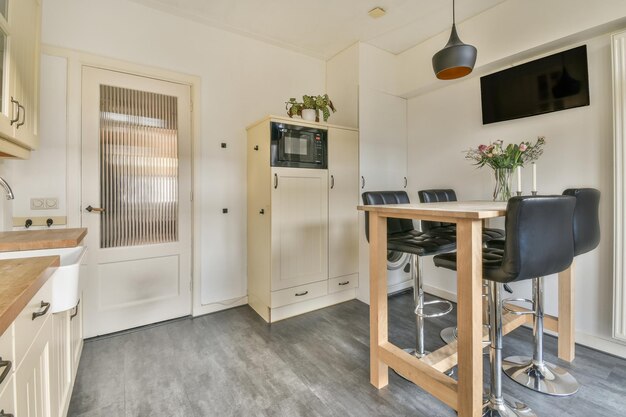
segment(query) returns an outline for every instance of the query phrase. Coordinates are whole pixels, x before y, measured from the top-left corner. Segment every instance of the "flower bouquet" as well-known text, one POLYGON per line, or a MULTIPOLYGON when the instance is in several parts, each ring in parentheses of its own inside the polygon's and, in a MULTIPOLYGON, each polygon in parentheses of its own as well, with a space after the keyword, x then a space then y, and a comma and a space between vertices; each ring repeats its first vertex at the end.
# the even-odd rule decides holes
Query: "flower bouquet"
POLYGON ((508 144, 505 147, 502 140, 498 140, 488 145, 480 145, 476 148, 469 149, 466 153, 465 158, 474 161, 475 166, 482 167, 486 165, 490 167, 494 170, 495 178, 495 186, 493 196, 494 201, 507 201, 511 196, 511 174, 514 169, 527 163, 537 160, 543 153, 543 147, 546 142, 544 137, 538 137, 537 142, 524 141, 518 144, 508 144))

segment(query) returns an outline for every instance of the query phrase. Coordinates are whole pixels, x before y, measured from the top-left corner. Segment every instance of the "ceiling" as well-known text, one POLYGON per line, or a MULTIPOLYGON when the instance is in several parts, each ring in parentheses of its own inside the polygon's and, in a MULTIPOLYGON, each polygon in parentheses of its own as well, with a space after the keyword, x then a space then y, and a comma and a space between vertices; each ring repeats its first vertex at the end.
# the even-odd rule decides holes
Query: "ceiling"
MULTIPOLYGON (((209 25, 248 36, 320 58, 329 58, 357 41, 361 41, 395 54, 400 53, 449 28, 451 24, 452 0, 253 0, 131 0, 136 2, 209 25), (371 19, 366 12, 377 6, 384 8, 388 14, 378 19, 371 19)), ((506 0, 457 0, 456 10, 457 22, 466 20, 506 0)))

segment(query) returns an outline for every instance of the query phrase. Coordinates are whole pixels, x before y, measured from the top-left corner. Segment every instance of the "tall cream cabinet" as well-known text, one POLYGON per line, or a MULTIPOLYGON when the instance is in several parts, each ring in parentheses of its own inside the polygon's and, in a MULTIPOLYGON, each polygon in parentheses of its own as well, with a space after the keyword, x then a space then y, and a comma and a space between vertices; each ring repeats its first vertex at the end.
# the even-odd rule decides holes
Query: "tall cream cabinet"
POLYGON ((358 160, 358 131, 353 129, 286 118, 271 116, 248 127, 247 157, 248 161, 247 191, 248 197, 248 297, 250 306, 268 322, 272 322, 355 298, 358 285, 358 213, 356 208, 359 203, 358 160), (328 131, 328 169, 271 167, 270 158, 271 122, 318 128, 328 131))
POLYGON ((0 69, 0 84, 3 88, 0 93, 0 157, 9 157, 28 158, 31 150, 38 149, 39 89, 40 46, 40 25, 41 5, 40 0, 8 0, 0 3, 0 55, 4 64, 0 69))

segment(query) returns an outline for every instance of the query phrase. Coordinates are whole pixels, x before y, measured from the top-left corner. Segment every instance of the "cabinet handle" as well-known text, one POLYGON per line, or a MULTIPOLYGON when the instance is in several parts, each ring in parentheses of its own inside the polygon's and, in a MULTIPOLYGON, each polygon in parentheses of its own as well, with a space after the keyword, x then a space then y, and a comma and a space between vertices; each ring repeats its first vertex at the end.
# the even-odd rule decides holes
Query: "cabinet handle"
POLYGON ((256 151, 260 150, 259 149, 259 146, 257 145, 255 145, 253 149, 256 151))
POLYGON ((79 309, 80 300, 79 299, 75 307, 74 308, 75 312, 70 315, 70 320, 72 320, 78 315, 79 309))
POLYGON ((274 174, 274 189, 277 189, 278 185, 278 179, 277 174, 274 174))
POLYGON ((308 294, 308 291, 303 291, 305 292, 297 293, 294 295, 298 297, 300 296, 303 296, 308 294))
POLYGON ((0 417, 14 417, 14 415, 12 414, 8 414, 4 412, 4 409, 3 409, 1 410, 0 411, 0 417))
POLYGON ((334 175, 331 175, 331 184, 330 188, 333 189, 335 185, 334 175))
MULTIPOLYGON (((20 108, 23 112, 22 121, 17 123, 16 127, 18 128, 25 124, 26 114, 24 106, 22 105, 18 102, 18 108, 20 108)), ((19 113, 18 111, 18 115, 19 117, 19 113)))
POLYGON ((407 177, 404 177, 404 188, 406 189, 408 185, 408 181, 407 177))
POLYGON ((12 104, 16 104, 18 105, 17 110, 17 115, 15 119, 11 119, 10 121, 10 125, 12 125, 20 120, 20 109, 19 102, 12 97, 11 98, 11 102, 12 104))
POLYGON ((341 286, 344 286, 350 283, 350 281, 343 281, 345 282, 341 282, 337 285, 341 286))
POLYGON ((365 186, 365 180, 364 176, 361 176, 361 188, 362 190, 365 186))
POLYGON ((34 312, 32 315, 32 320, 34 320, 39 317, 42 316, 43 316, 49 311, 51 304, 48 302, 41 301, 41 305, 40 305, 43 310, 39 312, 34 312))
POLYGON ((11 361, 3 361, 1 357, 0 360, 0 367, 4 367, 4 370, 0 376, 0 384, 5 380, 9 373, 12 367, 12 365, 11 361))
POLYGON ((261 209, 259 212, 259 214, 264 215, 265 213, 264 209, 261 209))

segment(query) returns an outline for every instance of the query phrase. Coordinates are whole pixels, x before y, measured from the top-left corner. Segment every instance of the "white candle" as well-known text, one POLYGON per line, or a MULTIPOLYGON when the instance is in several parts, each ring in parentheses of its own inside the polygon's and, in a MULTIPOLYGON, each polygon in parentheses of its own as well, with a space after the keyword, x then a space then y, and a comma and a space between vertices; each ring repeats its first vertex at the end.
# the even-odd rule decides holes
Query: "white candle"
POLYGON ((537 177, 536 164, 534 161, 532 164, 533 169, 532 172, 532 183, 533 183, 532 187, 532 191, 536 192, 537 190, 537 177))
POLYGON ((517 169, 517 191, 521 193, 522 189, 521 170, 521 166, 518 166, 517 169))

